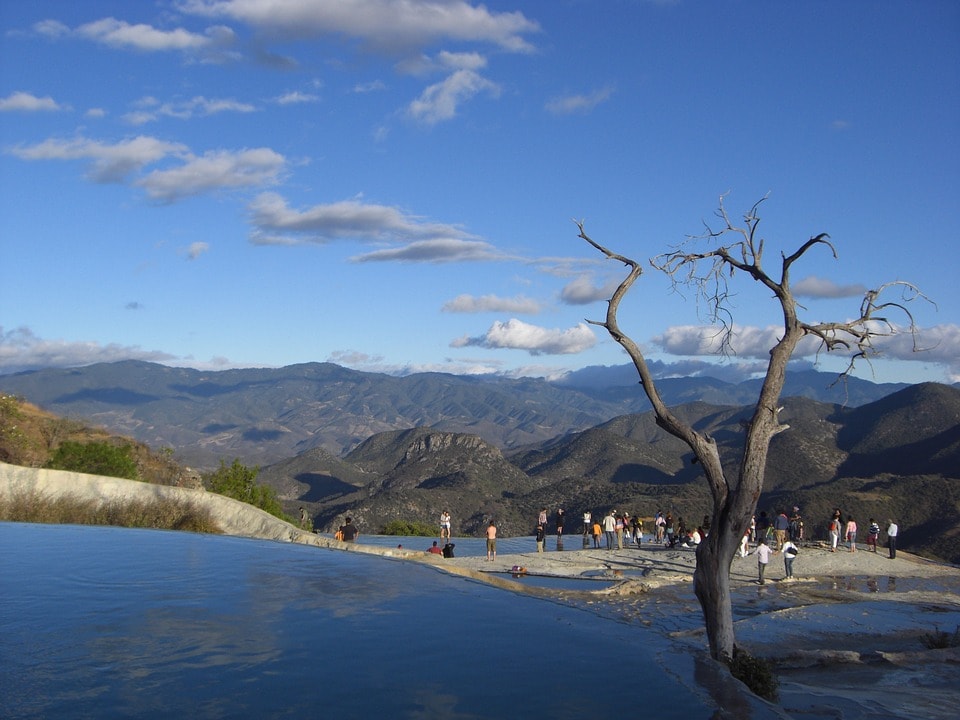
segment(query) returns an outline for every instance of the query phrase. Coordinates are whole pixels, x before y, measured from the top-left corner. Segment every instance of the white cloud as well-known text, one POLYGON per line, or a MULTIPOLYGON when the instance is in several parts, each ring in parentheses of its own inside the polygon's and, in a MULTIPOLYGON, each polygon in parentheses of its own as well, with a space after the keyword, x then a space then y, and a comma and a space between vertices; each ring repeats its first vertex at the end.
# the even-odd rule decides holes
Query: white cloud
POLYGON ((547 111, 555 115, 582 114, 588 113, 611 97, 614 91, 613 86, 607 86, 587 95, 569 95, 553 98, 546 105, 547 111))
POLYGON ((156 162, 170 155, 183 155, 188 151, 185 145, 170 143, 147 136, 139 136, 132 139, 111 144, 80 138, 69 140, 50 139, 35 145, 16 147, 8 151, 24 160, 90 160, 94 165, 89 175, 95 182, 121 182, 131 173, 148 164, 156 162))
POLYGON ((539 32, 539 26, 519 12, 493 13, 483 5, 475 6, 463 0, 292 0, 274 0, 270 2, 252 2, 248 0, 181 0, 178 7, 185 12, 209 17, 228 18, 283 36, 299 38, 326 35, 338 35, 360 40, 369 48, 406 54, 413 49, 444 41, 458 41, 491 43, 511 52, 529 52, 532 48, 523 36, 539 32))
POLYGON ((445 303, 441 308, 445 312, 460 313, 501 312, 516 314, 538 314, 541 310, 541 305, 536 300, 519 296, 512 298, 502 298, 495 295, 486 295, 478 297, 467 294, 461 294, 452 300, 445 303))
POLYGON ((0 327, 0 372, 9 373, 40 369, 75 367, 101 362, 111 362, 133 359, 155 362, 171 361, 175 356, 159 351, 146 351, 137 346, 126 346, 115 344, 104 345, 91 341, 46 340, 38 337, 28 327, 19 327, 6 332, 0 327))
MULTIPOLYGON (((894 327, 891 335, 878 335, 873 338, 873 345, 879 359, 932 363, 942 365, 954 379, 960 378, 960 325, 943 324, 927 328, 920 328, 915 339, 905 327, 894 327)), ((701 356, 716 356, 720 354, 722 336, 719 328, 710 326, 675 326, 652 338, 652 342, 671 355, 692 357, 701 356)), ((782 327, 770 326, 763 328, 748 326, 735 326, 731 347, 736 356, 766 362, 769 358, 769 352, 782 334, 782 327)), ((824 357, 827 353, 816 338, 809 336, 801 341, 794 355, 795 359, 824 357)), ((850 353, 841 349, 828 354, 832 356, 847 357, 850 353)), ((881 331, 889 330, 885 325, 881 331)))
MULTIPOLYGON (((652 342, 659 346, 667 353, 680 356, 716 356, 722 354, 723 329, 715 326, 687 326, 668 327, 663 333, 652 338, 652 342)), ((784 331, 782 327, 772 326, 761 328, 750 326, 735 326, 730 342, 730 352, 739 357, 765 359, 769 357, 769 351, 776 343, 784 331)), ((819 343, 812 338, 806 338, 799 344, 796 355, 801 356, 815 353, 819 343)))
POLYGON ((173 169, 153 171, 135 183, 143 187, 151 198, 165 202, 171 202, 187 197, 225 188, 256 187, 274 182, 287 163, 284 157, 268 148, 257 148, 237 152, 221 151, 208 152, 201 157, 192 157, 182 165, 173 169))
POLYGON ((459 105, 482 92, 486 92, 493 97, 499 97, 500 89, 498 85, 484 78, 472 70, 460 69, 441 81, 426 88, 417 100, 412 101, 408 107, 408 114, 418 121, 431 125, 455 117, 459 105))
POLYGON ((93 119, 100 119, 106 117, 107 113, 106 109, 100 108, 89 108, 85 113, 85 117, 93 119))
POLYGON ((792 285, 793 292, 798 297, 823 298, 863 297, 867 290, 866 286, 860 284, 838 285, 834 281, 813 276, 809 276, 800 280, 792 285))
POLYGON ((463 337, 453 341, 450 346, 459 348, 473 346, 495 349, 523 349, 532 355, 553 354, 572 354, 584 351, 595 345, 597 337, 586 323, 580 323, 576 326, 565 330, 545 328, 526 323, 516 319, 511 319, 506 322, 495 322, 485 334, 477 337, 463 337))
POLYGON ((27 92, 19 91, 13 93, 5 98, 0 99, 0 112, 45 112, 58 111, 63 109, 51 96, 39 97, 27 92))

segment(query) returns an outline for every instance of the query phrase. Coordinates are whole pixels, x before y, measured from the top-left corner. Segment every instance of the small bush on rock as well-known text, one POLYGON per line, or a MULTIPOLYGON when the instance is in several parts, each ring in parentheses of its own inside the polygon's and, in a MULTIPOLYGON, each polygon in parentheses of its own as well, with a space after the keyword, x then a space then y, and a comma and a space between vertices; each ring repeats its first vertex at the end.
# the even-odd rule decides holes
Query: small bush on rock
POLYGON ((771 663, 761 658, 757 658, 735 646, 733 657, 730 663, 731 674, 745 684, 754 694, 771 701, 776 701, 778 696, 779 682, 775 674, 771 663))

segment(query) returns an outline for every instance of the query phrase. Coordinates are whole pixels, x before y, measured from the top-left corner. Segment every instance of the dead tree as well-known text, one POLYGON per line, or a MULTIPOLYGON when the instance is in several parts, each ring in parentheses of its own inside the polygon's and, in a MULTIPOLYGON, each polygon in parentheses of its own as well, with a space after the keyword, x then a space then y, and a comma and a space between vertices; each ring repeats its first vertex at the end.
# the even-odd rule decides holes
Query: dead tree
POLYGON ((721 196, 717 215, 721 224, 674 250, 649 260, 652 267, 668 275, 674 284, 693 287, 709 308, 712 321, 718 325, 722 347, 729 348, 733 332, 729 283, 739 272, 769 289, 782 312, 783 333, 770 350, 770 357, 753 414, 745 429, 738 473, 734 478, 725 472, 715 439, 677 418, 662 400, 641 348, 618 327, 618 305, 644 271, 638 262, 608 250, 587 235, 582 222, 577 222, 580 237, 609 258, 623 263, 630 270, 609 300, 605 321, 587 321, 605 328, 612 338, 624 348, 639 373, 640 383, 652 406, 658 426, 687 444, 700 464, 711 492, 713 505, 711 530, 698 547, 693 586, 703 612, 711 657, 729 663, 735 644, 729 579, 732 562, 756 508, 763 486, 768 451, 772 438, 789 427, 778 420, 787 364, 801 339, 812 335, 824 351, 846 350, 851 356, 841 378, 846 378, 858 360, 878 355, 872 340, 880 336, 911 332, 916 349, 917 327, 904 303, 923 296, 912 284, 892 282, 866 293, 856 320, 831 323, 807 323, 798 316, 799 306, 791 290, 790 273, 794 264, 813 249, 827 248, 836 259, 836 251, 825 232, 809 239, 792 254, 780 256, 779 278, 768 273, 763 264, 764 242, 758 235, 758 210, 765 197, 753 205, 742 226, 735 225, 728 216, 721 196), (899 303, 880 299, 897 285, 903 292, 899 303), (886 316, 891 310, 907 320, 902 331, 886 316), (691 251, 690 246, 714 242, 720 246, 700 252, 691 251))

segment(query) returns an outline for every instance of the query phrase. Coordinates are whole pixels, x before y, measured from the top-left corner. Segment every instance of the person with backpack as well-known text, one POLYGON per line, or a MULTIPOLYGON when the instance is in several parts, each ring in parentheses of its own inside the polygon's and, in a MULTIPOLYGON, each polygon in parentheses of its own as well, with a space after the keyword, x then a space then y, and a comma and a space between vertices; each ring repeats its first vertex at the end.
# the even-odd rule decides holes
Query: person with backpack
POLYGON ((795 559, 799 552, 798 548, 793 541, 788 539, 784 543, 782 550, 784 559, 785 573, 785 579, 793 579, 793 564, 795 559))

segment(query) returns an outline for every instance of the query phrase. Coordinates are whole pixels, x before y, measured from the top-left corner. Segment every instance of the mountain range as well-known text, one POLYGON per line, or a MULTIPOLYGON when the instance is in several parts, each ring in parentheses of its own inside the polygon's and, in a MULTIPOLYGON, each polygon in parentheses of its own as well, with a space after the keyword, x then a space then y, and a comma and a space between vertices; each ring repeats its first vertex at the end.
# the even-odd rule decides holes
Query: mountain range
MULTIPOLYGON (((44 369, 0 376, 0 390, 23 398, 57 415, 94 423, 158 448, 175 448, 178 459, 201 469, 215 468, 220 459, 266 465, 318 447, 340 457, 376 433, 420 427, 473 434, 498 447, 508 449, 546 441, 596 426, 620 415, 643 412, 650 409, 632 366, 594 367, 571 373, 560 380, 420 373, 402 377, 357 371, 328 363, 307 363, 280 368, 204 371, 137 361, 126 361, 66 369, 44 369)), ((853 407, 871 402, 907 386, 900 384, 877 384, 854 378, 839 384, 835 374, 808 371, 789 373, 784 396, 800 396, 853 407)), ((708 377, 666 378, 657 383, 661 394, 670 406, 697 401, 720 405, 744 405, 757 398, 758 379, 735 384, 708 377)))
MULTIPOLYGON (((634 386, 480 378, 425 374, 402 378, 357 372, 324 363, 273 369, 206 373, 132 361, 69 370, 47 370, 0 377, 0 389, 72 418, 82 418, 160 448, 171 447, 178 458, 241 460, 262 465, 258 481, 273 487, 291 516, 307 507, 317 530, 330 531, 351 514, 364 532, 378 532, 390 519, 434 523, 444 509, 454 516, 454 534, 477 536, 491 518, 506 536, 529 535, 539 509, 566 509, 568 542, 579 543, 581 512, 603 513, 615 509, 648 517, 660 508, 697 525, 710 508, 708 489, 687 447, 658 428, 634 386)), ((960 388, 934 383, 891 387, 851 381, 839 403, 813 396, 836 391, 831 376, 807 372, 790 379, 780 418, 791 427, 773 438, 758 512, 801 507, 809 538, 826 538, 826 521, 836 506, 857 519, 864 534, 869 519, 897 518, 903 527, 901 546, 960 565, 960 388)), ((676 414, 716 438, 729 475, 735 478, 743 431, 757 387, 706 379, 666 382, 662 391, 676 414)))

